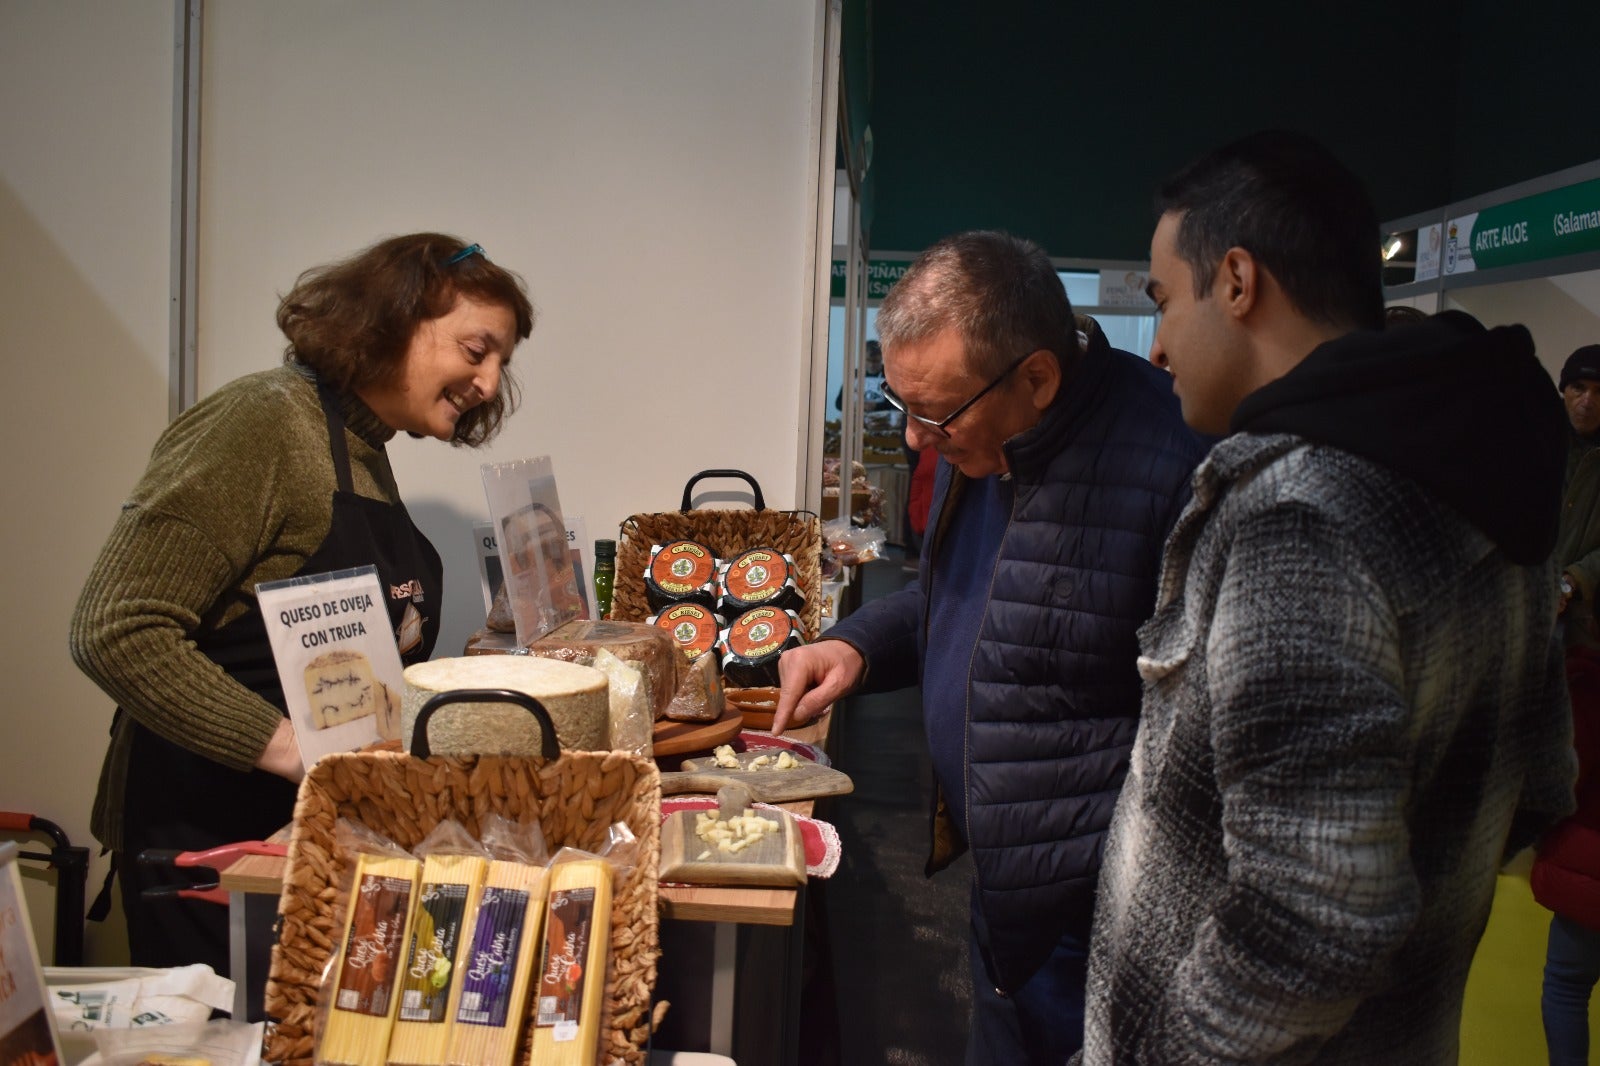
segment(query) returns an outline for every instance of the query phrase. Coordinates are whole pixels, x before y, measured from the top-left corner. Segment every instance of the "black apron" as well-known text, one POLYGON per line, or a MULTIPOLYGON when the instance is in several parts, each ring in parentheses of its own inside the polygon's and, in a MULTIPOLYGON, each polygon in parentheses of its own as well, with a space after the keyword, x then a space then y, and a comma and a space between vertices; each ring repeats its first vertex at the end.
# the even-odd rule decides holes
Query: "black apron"
MULTIPOLYGON (((291 822, 297 786, 262 770, 239 772, 164 739, 135 722, 123 804, 124 848, 117 861, 133 965, 165 967, 206 961, 220 974, 228 975, 228 908, 173 896, 147 900, 140 895, 148 887, 174 884, 175 880, 213 881, 209 870, 194 873, 139 869, 133 859, 147 847, 197 851, 239 841, 263 839, 291 822)), ((438 636, 443 566, 435 549, 411 521, 405 507, 357 495, 353 490, 344 421, 334 392, 318 383, 337 481, 328 535, 296 575, 309 575, 374 564, 407 665, 427 660, 438 636)), ((258 601, 224 627, 196 637, 197 648, 241 684, 286 712, 285 700, 258 601)))

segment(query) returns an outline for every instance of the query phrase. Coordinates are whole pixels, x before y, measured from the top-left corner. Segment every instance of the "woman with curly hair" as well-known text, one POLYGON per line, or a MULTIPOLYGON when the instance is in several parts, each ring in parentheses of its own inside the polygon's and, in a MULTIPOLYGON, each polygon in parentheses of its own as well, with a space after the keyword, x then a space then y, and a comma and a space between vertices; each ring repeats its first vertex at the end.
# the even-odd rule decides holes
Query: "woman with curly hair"
POLYGON ((520 277, 489 261, 480 247, 443 234, 419 233, 385 240, 349 258, 305 272, 279 304, 276 320, 288 339, 283 366, 228 383, 176 419, 158 439, 145 473, 125 503, 81 594, 70 632, 73 660, 118 704, 91 822, 96 837, 115 853, 134 964, 160 967, 205 962, 227 974, 227 910, 204 902, 145 897, 160 882, 131 860, 145 849, 199 850, 267 836, 289 823, 302 766, 256 594, 259 583, 375 564, 405 664, 426 660, 438 634, 442 572, 440 559, 402 504, 384 445, 398 432, 477 447, 492 438, 516 402, 508 367, 515 347, 533 329, 534 313, 520 277))

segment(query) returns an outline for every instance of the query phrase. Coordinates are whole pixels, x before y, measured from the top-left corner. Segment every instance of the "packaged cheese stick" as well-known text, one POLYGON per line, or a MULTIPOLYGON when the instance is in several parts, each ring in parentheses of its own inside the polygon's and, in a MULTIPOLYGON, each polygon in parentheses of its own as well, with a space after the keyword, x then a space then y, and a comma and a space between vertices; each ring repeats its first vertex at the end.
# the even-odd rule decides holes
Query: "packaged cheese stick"
POLYGON ((444 1063, 454 1066, 510 1066, 519 1046, 543 925, 546 881, 544 840, 537 823, 521 825, 495 814, 484 819, 484 842, 494 856, 488 867, 484 888, 470 922, 470 932, 461 961, 461 989, 444 1063))
POLYGON ((625 824, 617 823, 610 827, 599 854, 562 847, 552 859, 548 881, 545 931, 535 996, 531 1061, 542 1066, 591 1066, 595 1061, 611 952, 611 904, 615 887, 631 875, 636 862, 637 840, 625 824))
POLYGON ((339 947, 323 980, 324 995, 315 1062, 332 1066, 381 1066, 399 1005, 398 981, 406 939, 415 909, 421 863, 397 845, 347 818, 338 820, 335 841, 340 852, 353 858, 343 893, 345 908, 339 947))
POLYGON ((414 850, 422 862, 418 907, 414 919, 400 985, 400 1006, 386 1057, 390 1066, 440 1066, 444 1060, 461 990, 461 962, 466 950, 467 919, 476 911, 490 862, 490 851, 474 839, 458 821, 442 821, 414 850))

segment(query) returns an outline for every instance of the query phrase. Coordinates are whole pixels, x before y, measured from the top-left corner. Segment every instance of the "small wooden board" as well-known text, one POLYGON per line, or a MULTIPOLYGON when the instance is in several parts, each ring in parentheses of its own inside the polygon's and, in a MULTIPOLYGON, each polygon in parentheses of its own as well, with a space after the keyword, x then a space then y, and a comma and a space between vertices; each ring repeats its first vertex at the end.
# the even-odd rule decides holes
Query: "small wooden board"
POLYGON ((735 782, 745 785, 755 800, 770 803, 781 803, 827 796, 849 794, 854 784, 848 775, 836 769, 818 764, 797 756, 800 766, 785 770, 762 769, 752 770, 743 768, 762 755, 774 757, 779 753, 776 749, 764 748, 734 754, 741 764, 741 769, 716 768, 709 757, 683 760, 683 772, 665 772, 660 775, 663 795, 699 792, 715 794, 723 785, 735 782))
POLYGON ((678 811, 670 814, 662 828, 659 876, 661 881, 706 885, 755 885, 792 886, 804 884, 807 878, 803 840, 799 826, 788 813, 777 810, 754 810, 755 815, 778 823, 778 829, 738 853, 725 852, 701 839, 694 830, 699 811, 678 811))
POLYGON ((681 755, 709 750, 719 745, 728 743, 736 737, 743 727, 742 716, 736 708, 725 707, 721 716, 716 721, 702 722, 680 722, 663 719, 655 722, 652 745, 654 755, 681 755))

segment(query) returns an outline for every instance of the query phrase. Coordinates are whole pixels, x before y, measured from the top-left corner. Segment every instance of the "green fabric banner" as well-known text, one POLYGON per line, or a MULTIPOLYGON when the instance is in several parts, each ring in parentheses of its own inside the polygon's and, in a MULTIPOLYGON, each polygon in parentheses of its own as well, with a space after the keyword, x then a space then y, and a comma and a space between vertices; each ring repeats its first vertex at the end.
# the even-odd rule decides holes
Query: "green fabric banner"
POLYGON ((1447 275, 1551 259, 1578 253, 1600 250, 1600 178, 1495 206, 1448 221, 1444 267, 1447 275))
MULTIPOLYGON (((866 300, 880 302, 894 284, 905 274, 910 265, 910 260, 869 261, 867 268, 867 287, 866 300)), ((841 300, 846 296, 846 263, 841 260, 832 260, 831 288, 831 299, 841 300)))

